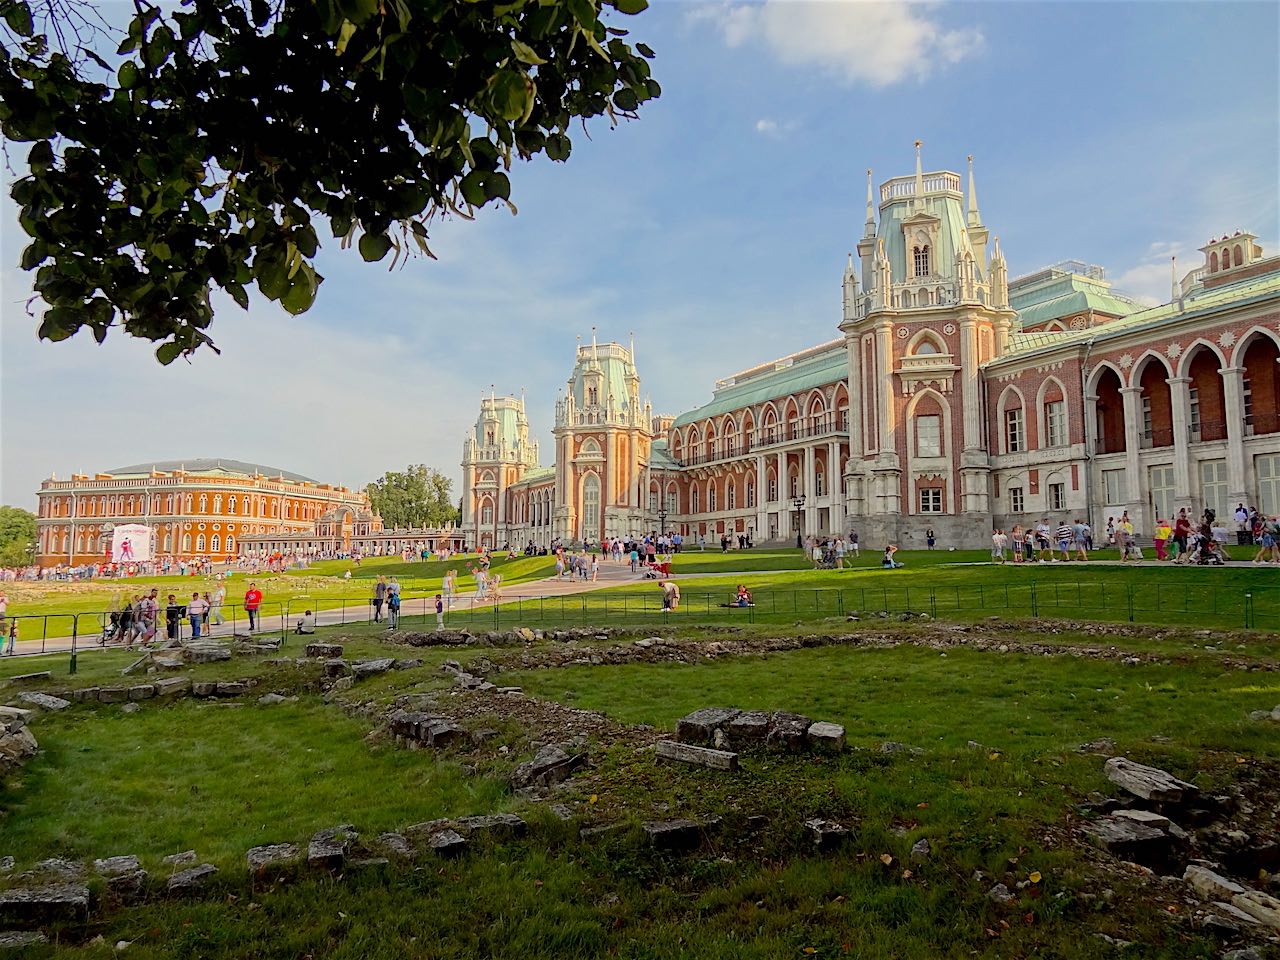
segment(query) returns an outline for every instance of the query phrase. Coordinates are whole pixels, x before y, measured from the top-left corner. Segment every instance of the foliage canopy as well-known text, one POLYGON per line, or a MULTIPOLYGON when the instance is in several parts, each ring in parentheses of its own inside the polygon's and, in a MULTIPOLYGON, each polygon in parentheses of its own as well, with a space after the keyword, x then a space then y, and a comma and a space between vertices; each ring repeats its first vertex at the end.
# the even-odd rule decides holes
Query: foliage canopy
POLYGON ((103 54, 103 30, 82 0, 0 0, 0 15, 10 35, 0 46, 0 130, 9 142, 29 142, 28 171, 12 188, 23 230, 32 238, 21 257, 21 268, 36 271, 35 292, 45 305, 39 336, 60 341, 87 327, 100 343, 113 325, 153 342, 161 364, 212 342, 211 292, 218 287, 247 309, 251 285, 295 315, 311 308, 323 279, 313 266, 323 227, 371 261, 430 253, 427 229, 437 215, 470 215, 489 202, 511 204, 510 164, 543 153, 556 162, 570 157, 570 121, 598 116, 632 117, 641 103, 661 94, 648 66, 653 51, 602 20, 607 8, 629 15, 645 9, 648 0, 190 0, 174 10, 139 1, 111 63, 103 54))
POLYGON ((436 527, 458 522, 458 513, 451 501, 452 481, 435 469, 419 464, 408 466, 405 471, 389 471, 382 477, 366 486, 366 493, 374 510, 382 517, 385 528, 436 527))
POLYGON ((7 567, 23 566, 31 562, 33 555, 32 545, 37 540, 37 520, 35 515, 29 511, 11 506, 0 506, 0 566, 7 567))

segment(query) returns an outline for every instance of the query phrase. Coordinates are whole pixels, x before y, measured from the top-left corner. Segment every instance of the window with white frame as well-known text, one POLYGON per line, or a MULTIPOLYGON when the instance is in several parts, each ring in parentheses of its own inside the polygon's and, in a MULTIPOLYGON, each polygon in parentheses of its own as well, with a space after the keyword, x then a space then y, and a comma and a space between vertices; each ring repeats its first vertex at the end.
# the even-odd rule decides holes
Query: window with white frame
POLYGON ((1266 516, 1273 517, 1280 514, 1280 454, 1257 455, 1254 462, 1258 488, 1258 502, 1261 513, 1266 516))
POLYGON ((717 510, 717 488, 714 482, 708 486, 708 511, 713 512, 717 510))
POLYGON ((656 513, 658 508, 658 495, 657 491, 651 490, 649 496, 649 511, 652 513, 656 513))
POLYGON ((1191 386, 1188 391, 1189 401, 1189 421, 1188 425, 1193 440, 1199 440, 1201 431, 1201 414, 1199 393, 1197 387, 1191 386))
POLYGON ((825 478, 824 471, 818 470, 815 474, 815 496, 823 496, 825 492, 825 478))
POLYGON ((767 481, 767 496, 769 502, 777 502, 778 498, 778 485, 776 476, 770 476, 767 481))
POLYGON ((921 513, 942 513, 942 489, 937 487, 919 489, 919 508, 921 513))
POLYGON ((927 276, 930 272, 929 255, 929 245, 913 246, 914 276, 921 277, 927 276))
POLYGON ((1151 502, 1155 515, 1154 519, 1166 519, 1170 517, 1173 511, 1174 501, 1174 470, 1172 466, 1155 466, 1150 469, 1150 490, 1151 502))
POLYGON ((1067 444, 1067 429, 1066 406, 1064 400, 1047 403, 1045 407, 1046 433, 1047 447, 1059 447, 1067 444))
POLYGON ((1119 505, 1127 502, 1126 483, 1126 471, 1122 469, 1101 470, 1101 477, 1105 505, 1119 505))
POLYGON ((1006 440, 1006 452, 1011 453, 1021 452, 1024 448, 1024 420, 1023 411, 1020 407, 1007 410, 1005 414, 1006 440))
POLYGON ((915 417, 917 433, 917 456, 922 457, 938 457, 942 455, 941 432, 941 417, 937 415, 925 415, 915 417))
POLYGON ((1010 507, 1010 512, 1016 514, 1024 512, 1025 508, 1024 488, 1019 487, 1010 487, 1008 490, 1010 507))
POLYGON ((731 479, 727 484, 726 489, 726 503, 727 509, 731 510, 736 509, 736 486, 731 479))
POLYGON ((697 486, 695 485, 691 487, 690 496, 690 509, 692 513, 698 513, 700 510, 700 492, 697 486))
POLYGON ((793 498, 797 497, 799 493, 799 484, 798 475, 793 473, 790 477, 790 496, 793 498))
POLYGON ((1151 400, 1149 396, 1144 395, 1141 399, 1141 408, 1143 437, 1149 440, 1153 437, 1153 418, 1151 400))
POLYGON ((596 473, 589 473, 586 477, 583 484, 583 512, 584 534, 589 535, 594 535, 599 527, 600 517, 600 483, 596 473))
POLYGON ((482 523, 488 525, 493 523, 493 509, 490 503, 486 502, 482 509, 482 523))
POLYGON ((752 507, 756 506, 755 489, 755 485, 749 482, 746 486, 746 507, 752 507))
POLYGON ((1228 506, 1228 493, 1227 464, 1225 459, 1209 460, 1200 462, 1201 497, 1204 508, 1213 509, 1218 516, 1223 517, 1227 516, 1228 506))
POLYGON ((1048 489, 1049 509, 1056 511, 1064 510, 1066 507, 1065 484, 1060 482, 1048 484, 1048 489))
POLYGON ((667 492, 667 509, 668 513, 673 514, 678 512, 678 497, 677 493, 674 489, 667 492))

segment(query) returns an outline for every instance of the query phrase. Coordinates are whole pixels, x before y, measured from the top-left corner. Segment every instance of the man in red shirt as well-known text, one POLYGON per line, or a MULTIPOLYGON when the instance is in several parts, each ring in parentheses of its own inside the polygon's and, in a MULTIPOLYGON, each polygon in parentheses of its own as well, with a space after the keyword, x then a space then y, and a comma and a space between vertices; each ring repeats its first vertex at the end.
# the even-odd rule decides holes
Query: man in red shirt
POLYGON ((1187 546, 1192 527, 1185 508, 1182 508, 1175 522, 1173 532, 1173 540, 1177 548, 1177 556, 1174 563, 1182 563, 1187 562, 1187 546))
POLYGON ((249 621, 249 628, 251 632, 256 628, 257 619, 257 615, 262 599, 262 592, 256 587, 256 583, 251 582, 244 596, 244 607, 247 613, 249 621))

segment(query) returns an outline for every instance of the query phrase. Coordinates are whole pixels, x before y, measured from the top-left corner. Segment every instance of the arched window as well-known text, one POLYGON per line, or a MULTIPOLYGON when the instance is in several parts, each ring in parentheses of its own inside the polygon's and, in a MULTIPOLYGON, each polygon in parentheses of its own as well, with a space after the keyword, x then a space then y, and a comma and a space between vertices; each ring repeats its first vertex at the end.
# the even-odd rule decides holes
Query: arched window
POLYGON ((197 553, 204 554, 206 547, 206 539, 204 534, 197 535, 196 546, 197 553))
POLYGON ((1237 244, 1234 248, 1234 266, 1242 266, 1244 262, 1243 251, 1241 245, 1237 244))
POLYGON ((913 247, 913 252, 915 276, 920 277, 926 276, 930 273, 929 256, 929 246, 927 245, 913 247))
POLYGON ((755 486, 749 479, 746 485, 746 507, 752 507, 756 506, 755 491, 755 486))
POLYGON ((726 487, 726 507, 730 510, 736 509, 736 486, 732 480, 728 480, 726 487))
POLYGON ((225 547, 228 554, 235 554, 235 540, 234 536, 228 535, 226 539, 225 547))
POLYGON ((76 553, 83 553, 84 549, 84 534, 78 534, 76 540, 76 553))
POLYGON ((600 484, 596 473, 589 473, 584 480, 583 487, 583 529, 585 535, 592 535, 597 532, 600 520, 600 484))
POLYGON ((493 520, 493 508, 491 502, 486 501, 482 509, 482 523, 486 525, 492 524, 493 520))
POLYGON ((1210 268, 1210 272, 1218 272, 1219 268, 1219 260, 1217 252, 1212 252, 1210 256, 1209 264, 1210 268))
POLYGON ((174 496, 171 494, 167 494, 165 500, 165 512, 171 515, 174 511, 174 496))
POLYGON ((202 513, 208 513, 208 496, 205 494, 201 494, 199 500, 199 511, 202 513))
POLYGON ((698 513, 700 510, 700 492, 697 484, 693 484, 690 489, 690 509, 691 513, 698 513))
POLYGON ((184 534, 182 540, 182 553, 190 553, 191 545, 191 536, 188 534, 184 534))
POLYGON ((673 488, 668 490, 667 495, 667 510, 669 514, 674 514, 678 512, 678 495, 676 490, 673 488))
POLYGON ((939 349, 934 341, 926 337, 920 340, 914 350, 913 355, 936 355, 940 353, 939 349))
POLYGON ((163 540, 163 545, 162 549, 164 553, 170 552, 172 540, 170 532, 165 532, 163 540))
POLYGON ((717 487, 714 481, 708 485, 708 511, 713 512, 717 510, 717 487))
POLYGON ((818 469, 815 473, 815 496, 823 496, 825 493, 825 477, 823 469, 818 469))
POLYGON ((789 480, 790 488, 790 496, 794 498, 799 495, 799 479, 797 474, 793 472, 790 476, 789 480))
POLYGON ((223 511, 223 496, 219 494, 214 496, 214 513, 220 515, 223 511))
POLYGON ((211 536, 210 548, 211 552, 216 553, 220 552, 220 537, 217 533, 211 536))
POLYGON ((193 496, 189 494, 185 496, 184 507, 186 513, 190 514, 193 510, 193 496))

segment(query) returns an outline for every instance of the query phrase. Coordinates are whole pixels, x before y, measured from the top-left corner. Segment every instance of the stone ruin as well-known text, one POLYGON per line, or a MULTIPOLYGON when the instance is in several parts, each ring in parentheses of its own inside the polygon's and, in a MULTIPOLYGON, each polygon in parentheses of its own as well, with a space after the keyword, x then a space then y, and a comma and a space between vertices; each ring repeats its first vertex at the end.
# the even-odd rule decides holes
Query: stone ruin
MULTIPOLYGON (((1257 878, 1280 868, 1280 842, 1257 842, 1234 821, 1237 815, 1253 811, 1236 796, 1213 796, 1163 770, 1117 756, 1107 760, 1103 772, 1123 793, 1116 799, 1093 794, 1084 812, 1094 815, 1079 828, 1092 843, 1116 857, 1166 875, 1181 876, 1202 903, 1194 919, 1199 926, 1227 935, 1280 929, 1280 899, 1247 885, 1245 878, 1257 878)), ((1095 745, 1086 744, 1080 749, 1090 751, 1095 745)))
POLYGON ((658 759, 687 763, 725 771, 738 770, 738 752, 750 749, 769 749, 793 752, 809 751, 839 754, 846 746, 845 728, 841 725, 787 712, 744 711, 734 708, 708 707, 692 713, 678 720, 675 739, 658 741, 655 749, 658 759))

